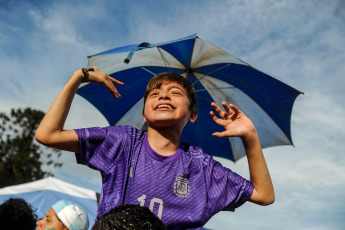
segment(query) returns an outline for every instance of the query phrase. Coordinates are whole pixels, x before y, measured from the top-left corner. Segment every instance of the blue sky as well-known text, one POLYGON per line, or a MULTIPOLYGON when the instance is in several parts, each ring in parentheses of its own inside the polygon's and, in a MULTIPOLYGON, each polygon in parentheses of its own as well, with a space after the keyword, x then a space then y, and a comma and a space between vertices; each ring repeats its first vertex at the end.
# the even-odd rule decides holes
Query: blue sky
MULTIPOLYGON (((271 206, 263 207, 247 203, 233 213, 222 212, 213 217, 206 226, 215 229, 345 229, 345 199, 343 193, 345 189, 345 95, 344 91, 345 81, 345 1, 299 0, 208 1, 204 0, 192 1, 142 1, 134 0, 122 1, 118 0, 50 1, 38 0, 32 1, 0 0, 0 60, 1 66, 0 83, 0 112, 9 112, 11 108, 30 107, 46 111, 74 70, 87 66, 87 56, 120 46, 140 43, 146 41, 152 43, 167 41, 197 33, 202 38, 258 68, 274 75, 305 93, 297 98, 293 110, 291 127, 294 146, 273 147, 264 150, 276 193, 276 202, 271 206)), ((88 188, 100 191, 100 177, 98 173, 75 163, 74 154, 64 152, 61 159, 64 163, 63 167, 54 171, 57 178, 88 188)), ((93 126, 106 126, 107 122, 97 110, 77 95, 66 123, 66 129, 93 126)), ((245 177, 249 177, 246 157, 235 163, 220 159, 222 163, 245 177)))

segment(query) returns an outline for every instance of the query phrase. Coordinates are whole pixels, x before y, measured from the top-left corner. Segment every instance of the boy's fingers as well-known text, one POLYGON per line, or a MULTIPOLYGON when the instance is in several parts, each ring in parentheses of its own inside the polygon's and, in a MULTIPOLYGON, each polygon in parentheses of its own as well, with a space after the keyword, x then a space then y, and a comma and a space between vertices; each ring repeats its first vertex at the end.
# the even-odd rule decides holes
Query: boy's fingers
POLYGON ((114 78, 109 76, 109 78, 114 84, 123 85, 124 85, 124 83, 114 78))
POLYGON ((222 105, 227 114, 230 115, 234 113, 234 111, 230 108, 230 104, 229 106, 226 102, 222 102, 222 105))
POLYGON ((236 113, 240 113, 241 111, 237 108, 238 107, 232 104, 228 105, 230 106, 232 110, 236 113))
POLYGON ((212 134, 212 136, 219 137, 227 137, 229 136, 224 133, 226 132, 216 132, 212 134))
POLYGON ((121 96, 117 89, 114 87, 114 94, 113 95, 117 98, 121 97, 121 96))
POLYGON ((121 97, 120 93, 118 91, 114 85, 114 84, 110 82, 106 82, 106 83, 105 85, 114 97, 117 98, 121 97))
POLYGON ((227 114, 222 110, 213 102, 212 101, 211 105, 213 108, 219 115, 221 117, 224 119, 225 118, 227 114))
POLYGON ((212 108, 215 109, 218 107, 216 103, 212 102, 211 105, 212 108))
POLYGON ((120 98, 121 96, 119 92, 118 92, 116 88, 114 89, 113 89, 112 93, 115 98, 120 98))
POLYGON ((215 122, 219 125, 223 125, 222 126, 224 125, 224 120, 219 118, 215 115, 213 111, 210 111, 210 115, 214 122, 215 122))
POLYGON ((213 120, 217 123, 218 123, 219 118, 215 115, 213 111, 210 111, 210 115, 213 120))
POLYGON ((124 85, 124 83, 112 77, 111 77, 108 75, 107 87, 116 99, 117 98, 121 97, 121 96, 117 89, 114 85, 115 84, 120 85, 124 85))
POLYGON ((220 119, 215 115, 213 111, 210 111, 210 115, 213 120, 216 121, 220 119))

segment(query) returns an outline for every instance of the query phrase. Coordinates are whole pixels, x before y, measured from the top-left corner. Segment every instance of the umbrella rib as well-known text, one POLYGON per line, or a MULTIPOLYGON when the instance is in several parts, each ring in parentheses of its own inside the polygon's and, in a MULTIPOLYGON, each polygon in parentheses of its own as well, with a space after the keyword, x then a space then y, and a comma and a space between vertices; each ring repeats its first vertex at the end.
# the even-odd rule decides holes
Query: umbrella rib
POLYGON ((229 87, 219 87, 215 88, 205 89, 196 90, 195 93, 197 93, 203 91, 208 91, 213 90, 224 89, 237 88, 233 86, 229 87))
POLYGON ((163 54, 160 47, 157 47, 158 50, 163 60, 163 61, 167 68, 169 68, 170 72, 172 72, 172 69, 169 63, 166 58, 163 54))
POLYGON ((155 73, 149 70, 144 67, 141 67, 141 68, 154 76, 157 75, 155 73))
POLYGON ((214 100, 211 100, 205 97, 197 96, 195 97, 202 99, 206 101, 212 102, 214 100))
POLYGON ((199 78, 192 84, 193 86, 199 82, 205 77, 206 77, 206 76, 218 71, 231 65, 231 63, 228 64, 224 66, 222 66, 215 70, 209 72, 203 75, 199 78))

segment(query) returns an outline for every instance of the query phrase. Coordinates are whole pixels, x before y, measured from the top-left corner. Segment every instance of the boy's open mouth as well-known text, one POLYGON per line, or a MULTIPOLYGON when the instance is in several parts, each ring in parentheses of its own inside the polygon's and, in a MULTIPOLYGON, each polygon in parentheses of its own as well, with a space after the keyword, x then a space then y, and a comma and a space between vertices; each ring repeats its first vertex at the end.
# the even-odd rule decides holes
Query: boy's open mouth
POLYGON ((166 109, 170 109, 168 110, 172 109, 175 109, 172 105, 168 104, 160 104, 155 108, 155 110, 166 109))

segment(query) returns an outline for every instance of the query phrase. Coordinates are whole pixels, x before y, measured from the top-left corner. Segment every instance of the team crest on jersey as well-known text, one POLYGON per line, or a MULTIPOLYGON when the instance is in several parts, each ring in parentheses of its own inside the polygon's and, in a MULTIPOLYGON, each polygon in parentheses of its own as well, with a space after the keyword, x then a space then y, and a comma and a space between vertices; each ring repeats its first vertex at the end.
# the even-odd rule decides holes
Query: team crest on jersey
POLYGON ((174 184, 174 191, 175 195, 176 195, 183 198, 186 197, 188 197, 190 193, 189 181, 186 175, 182 174, 181 175, 181 176, 176 178, 176 180, 174 184))

